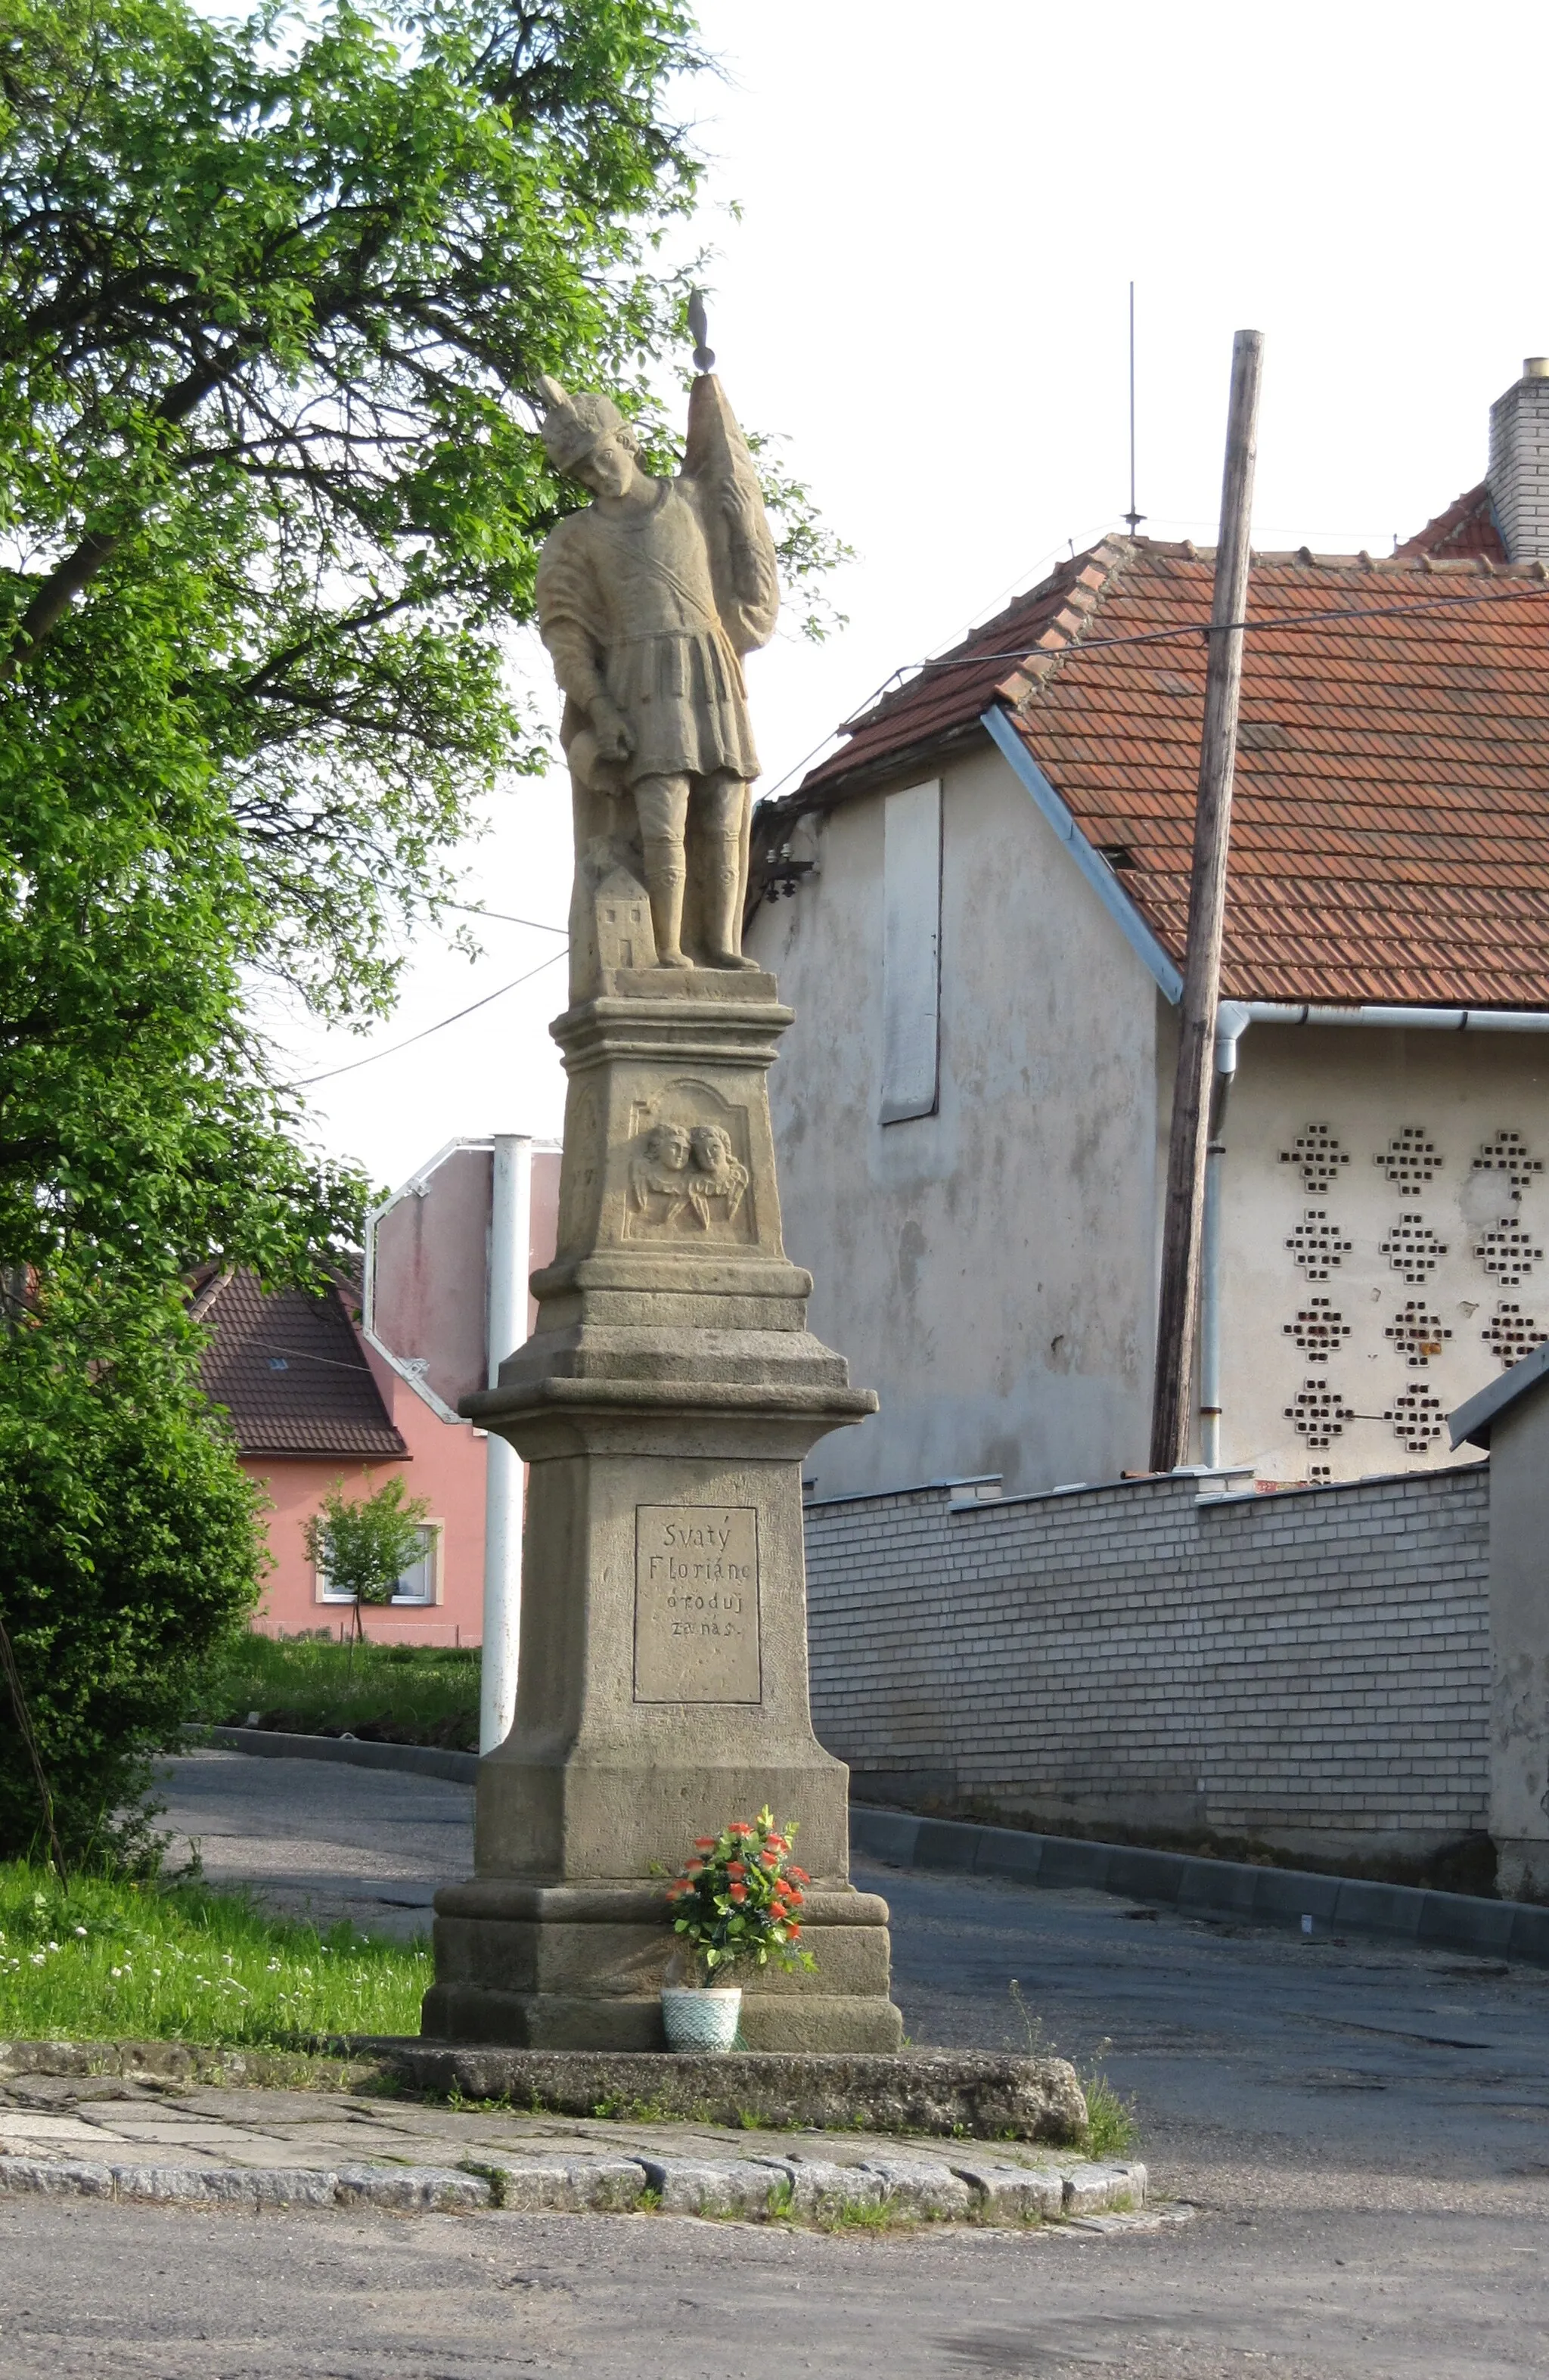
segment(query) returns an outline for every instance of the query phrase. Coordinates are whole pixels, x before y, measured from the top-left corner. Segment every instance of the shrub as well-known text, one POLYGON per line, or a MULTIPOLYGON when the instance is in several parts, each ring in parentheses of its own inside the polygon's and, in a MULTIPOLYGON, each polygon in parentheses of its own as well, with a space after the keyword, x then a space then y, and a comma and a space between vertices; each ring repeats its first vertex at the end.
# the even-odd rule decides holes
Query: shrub
MULTIPOLYGON (((61 1267, 50 1279, 47 1296, 0 1340, 0 1603, 67 1857, 91 1853, 118 1864, 154 1860, 148 1798, 153 1754, 174 1743, 201 1667, 224 1635, 244 1624, 257 1597, 263 1546, 256 1491, 241 1472, 228 1427, 205 1401, 197 1372, 199 1337, 176 1287, 163 1294, 85 1282, 61 1267)), ((28 1753, 7 1708, 0 1721, 0 1857, 25 1856, 43 1838, 43 1814, 28 1753)))
POLYGON ((420 1550, 419 1529, 430 1508, 427 1498, 408 1498, 404 1479, 396 1475, 377 1490, 352 1500, 345 1498, 342 1479, 335 1481, 319 1509, 306 1523, 304 1536, 308 1558, 326 1575, 332 1591, 352 1597, 356 1604, 384 1605, 391 1601, 401 1574, 415 1561, 420 1550))

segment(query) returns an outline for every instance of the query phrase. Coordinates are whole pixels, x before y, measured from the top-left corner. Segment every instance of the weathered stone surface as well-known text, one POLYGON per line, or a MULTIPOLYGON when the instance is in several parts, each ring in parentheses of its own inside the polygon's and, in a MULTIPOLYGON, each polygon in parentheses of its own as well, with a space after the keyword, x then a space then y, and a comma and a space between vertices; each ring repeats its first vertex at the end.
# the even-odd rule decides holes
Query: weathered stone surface
POLYGON ((863 2170, 878 2178, 885 2203, 898 2210, 932 2219, 960 2219, 968 2216, 973 2200, 967 2183, 946 2164, 914 2160, 883 2160, 869 2158, 863 2170))
POLYGON ((457 2090, 470 2098, 508 2098, 513 2107, 542 2107, 562 2114, 598 2115, 638 2110, 733 2125, 750 2117, 767 2126, 879 2131, 1069 2143, 1079 2139, 1086 2123, 1085 2101, 1069 2062, 972 2053, 919 2052, 892 2056, 732 2053, 701 2057, 583 2051, 526 2051, 485 2044, 381 2041, 371 2043, 413 2087, 441 2095, 457 2090))
POLYGON ((662 2213, 758 2220, 768 2216, 771 2197, 782 2178, 768 2162, 739 2161, 727 2164, 643 2154, 640 2161, 649 2186, 659 2193, 662 2213))
POLYGON ((953 2169, 972 2193, 973 2211, 983 2220, 994 2223, 1011 2223, 1058 2218, 1064 2207, 1064 2176, 1055 2168, 1029 2168, 994 2162, 954 2160, 953 2169))
POLYGON ((1140 2207, 1145 2202, 1147 2177, 1143 2165, 1094 2164, 1071 2169, 1064 2175, 1063 2211, 1068 2216, 1127 2211, 1130 2205, 1140 2207))
POLYGON ((335 2199, 342 2204, 360 2204, 399 2212, 470 2211, 493 2204, 493 2193, 489 2182, 470 2173, 442 2168, 358 2165, 340 2167, 335 2177, 335 2199))
POLYGON ((831 2218, 847 2208, 868 2209, 881 2207, 888 2192, 879 2173, 863 2165, 847 2165, 828 2160, 793 2156, 756 2161, 766 2165, 774 2181, 789 2186, 788 2214, 799 2220, 831 2218))
POLYGON ((0 2194, 112 2196, 114 2185, 113 2171, 107 2165, 78 2160, 54 2160, 22 2156, 0 2156, 0 2194))

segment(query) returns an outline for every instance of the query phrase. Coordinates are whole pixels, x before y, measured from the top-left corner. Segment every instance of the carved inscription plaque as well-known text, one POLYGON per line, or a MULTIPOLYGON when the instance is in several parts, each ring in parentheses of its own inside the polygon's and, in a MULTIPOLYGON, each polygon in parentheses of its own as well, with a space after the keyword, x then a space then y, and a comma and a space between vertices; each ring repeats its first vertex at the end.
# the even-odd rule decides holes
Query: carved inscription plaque
POLYGON ((756 1509, 690 1505, 637 1506, 634 1700, 652 1703, 685 1702, 756 1705, 762 1702, 757 1520, 756 1509))

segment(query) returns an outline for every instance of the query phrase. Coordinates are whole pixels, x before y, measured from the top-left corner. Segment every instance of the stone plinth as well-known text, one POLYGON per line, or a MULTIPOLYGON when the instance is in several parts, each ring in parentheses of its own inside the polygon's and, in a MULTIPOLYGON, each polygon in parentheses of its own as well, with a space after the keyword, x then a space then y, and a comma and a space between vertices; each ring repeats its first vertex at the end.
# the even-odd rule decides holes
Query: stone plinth
POLYGON ((901 2020, 889 1999, 886 1906, 848 1883, 848 1772, 813 1738, 808 1696, 800 1466, 815 1439, 876 1408, 805 1325, 810 1277, 787 1260, 782 1245, 765 1075, 790 1014, 760 972, 615 967, 603 996, 574 1006, 555 1026, 569 1077, 556 1261, 534 1279, 539 1328, 464 1414, 508 1439, 530 1463, 518 1700, 511 1736, 480 1766, 474 1881, 437 1895, 436 1981, 424 2004, 426 2034, 538 2048, 649 2049, 663 2045, 658 1994, 673 1942, 662 1893, 699 1837, 768 1803, 781 1823, 799 1822, 798 1855, 815 1881, 805 1913, 816 1974, 746 1973, 743 2032, 750 2047, 882 2052, 897 2046, 901 2020))

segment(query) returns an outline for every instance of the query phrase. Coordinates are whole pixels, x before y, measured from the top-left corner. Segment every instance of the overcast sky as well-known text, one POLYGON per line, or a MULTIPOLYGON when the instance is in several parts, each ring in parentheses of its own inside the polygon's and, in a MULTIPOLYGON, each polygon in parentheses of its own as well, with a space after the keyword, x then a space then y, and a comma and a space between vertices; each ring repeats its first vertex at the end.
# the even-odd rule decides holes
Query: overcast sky
MULTIPOLYGON (((786 458, 860 557, 833 585, 850 625, 821 649, 784 634, 749 670, 767 790, 787 775, 894 669, 941 648, 1128 509, 1127 292, 1138 284, 1139 504, 1152 535, 1214 540, 1232 333, 1245 325, 1267 334, 1254 538, 1262 546, 1384 552, 1484 473, 1488 405, 1549 342, 1549 294, 1535 111, 1549 66, 1549 10, 1500 0, 1485 14, 1385 0, 1128 3, 1064 12, 994 0, 925 6, 914 0, 703 0, 701 21, 726 75, 685 95, 714 166, 701 231, 719 252, 711 273, 711 336, 722 382, 743 421, 787 436, 786 458)), ((314 1088, 320 1136, 395 1184, 448 1139, 501 1130, 558 1135, 564 1087, 545 1026, 563 1003, 563 962, 464 1021, 314 1088)), ((396 1017, 364 1039, 282 1025, 299 1075, 389 1050, 558 951, 557 937, 492 921, 477 965, 431 944, 417 952, 396 1017)), ((569 870, 567 784, 560 773, 501 795, 486 838, 467 853, 469 899, 534 920, 564 922, 569 870)))

